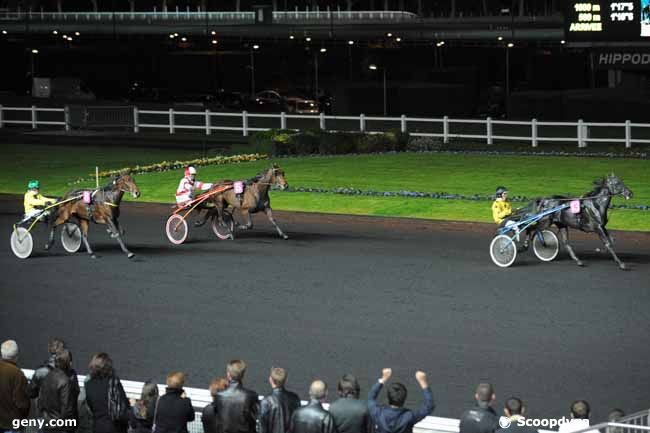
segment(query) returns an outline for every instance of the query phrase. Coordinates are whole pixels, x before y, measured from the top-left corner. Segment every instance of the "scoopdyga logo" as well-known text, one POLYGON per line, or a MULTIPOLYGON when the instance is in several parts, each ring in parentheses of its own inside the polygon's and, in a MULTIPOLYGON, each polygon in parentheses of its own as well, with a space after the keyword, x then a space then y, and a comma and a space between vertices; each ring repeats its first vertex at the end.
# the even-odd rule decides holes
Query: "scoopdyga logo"
POLYGON ((499 420, 499 426, 504 429, 509 428, 511 424, 511 422, 510 418, 503 416, 501 416, 499 420))
MULTIPOLYGON (((575 426, 571 431, 588 428, 590 424, 588 419, 569 419, 565 417, 558 419, 541 419, 518 417, 514 421, 516 425, 522 427, 524 426, 540 428, 539 427, 554 429, 564 424, 569 423, 573 424, 575 426)), ((499 418, 499 426, 504 429, 508 428, 513 424, 513 420, 507 417, 503 416, 499 418)))

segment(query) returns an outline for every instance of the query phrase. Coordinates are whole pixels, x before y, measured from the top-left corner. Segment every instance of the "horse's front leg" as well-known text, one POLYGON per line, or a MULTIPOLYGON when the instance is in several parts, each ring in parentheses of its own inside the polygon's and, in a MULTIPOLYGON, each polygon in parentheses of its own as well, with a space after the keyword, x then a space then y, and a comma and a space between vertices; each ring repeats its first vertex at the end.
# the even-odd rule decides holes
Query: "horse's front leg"
POLYGON ((127 256, 130 260, 132 258, 136 255, 129 251, 126 246, 122 238, 118 227, 115 221, 109 217, 105 218, 107 224, 113 232, 117 234, 116 238, 122 250, 127 256))
POLYGON ((568 227, 559 227, 560 240, 562 244, 568 252, 571 258, 576 262, 578 266, 584 266, 583 262, 579 259, 577 257, 569 243, 568 238, 568 227))
POLYGON ((91 258, 95 259, 96 257, 88 242, 88 232, 89 224, 88 220, 84 219, 80 219, 80 225, 82 237, 83 242, 86 248, 88 253, 91 257, 91 258))
POLYGON ((238 228, 244 230, 249 230, 253 228, 253 224, 249 209, 245 209, 241 208, 240 211, 246 222, 246 224, 244 225, 239 225, 238 228))
POLYGON ((614 250, 609 236, 607 231, 603 227, 599 225, 597 228, 597 232, 601 240, 605 246, 612 256, 614 260, 618 265, 621 270, 625 270, 627 269, 626 265, 622 262, 616 254, 614 250))
POLYGON ((282 238, 286 240, 289 238, 281 229, 277 224, 274 218, 273 219, 272 209, 268 207, 266 209, 265 207, 265 212, 269 220, 275 228, 278 233, 282 238))
POLYGON ((119 220, 116 216, 114 219, 114 221, 116 228, 120 234, 120 235, 124 236, 125 234, 125 232, 124 228, 120 225, 119 220))

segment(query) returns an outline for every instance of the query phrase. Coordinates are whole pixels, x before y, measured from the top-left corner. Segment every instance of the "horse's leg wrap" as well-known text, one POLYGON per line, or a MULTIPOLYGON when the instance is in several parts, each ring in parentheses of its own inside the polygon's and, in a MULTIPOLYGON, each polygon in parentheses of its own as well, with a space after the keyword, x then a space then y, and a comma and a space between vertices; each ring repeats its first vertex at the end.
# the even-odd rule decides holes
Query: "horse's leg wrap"
POLYGON ((273 217, 271 208, 267 208, 266 207, 265 212, 269 220, 275 228, 278 233, 282 238, 286 240, 288 237, 281 229, 277 224, 273 217))
POLYGON ((48 250, 53 246, 56 228, 55 224, 50 226, 50 231, 48 236, 48 240, 45 246, 45 250, 48 250))
POLYGON ((251 216, 249 211, 247 210, 243 210, 242 208, 241 212, 243 216, 246 221, 246 225, 240 225, 239 228, 243 230, 249 230, 253 228, 253 224, 251 216))
POLYGON ((126 253, 129 258, 133 258, 134 254, 128 250, 114 222, 111 218, 107 218, 106 220, 108 225, 111 229, 113 231, 117 234, 116 238, 123 252, 126 253))
POLYGON ((94 252, 93 251, 90 246, 87 238, 87 234, 82 231, 82 239, 85 246, 88 254, 93 258, 95 258, 94 252))
POLYGON ((619 258, 616 254, 614 250, 609 236, 607 231, 602 226, 598 226, 597 231, 601 240, 605 246, 612 256, 614 260, 618 265, 620 269, 625 270, 626 266, 619 258))
POLYGON ((570 256, 579 266, 583 266, 583 262, 577 257, 569 243, 568 238, 568 229, 565 227, 559 229, 559 231, 561 243, 564 245, 570 256))

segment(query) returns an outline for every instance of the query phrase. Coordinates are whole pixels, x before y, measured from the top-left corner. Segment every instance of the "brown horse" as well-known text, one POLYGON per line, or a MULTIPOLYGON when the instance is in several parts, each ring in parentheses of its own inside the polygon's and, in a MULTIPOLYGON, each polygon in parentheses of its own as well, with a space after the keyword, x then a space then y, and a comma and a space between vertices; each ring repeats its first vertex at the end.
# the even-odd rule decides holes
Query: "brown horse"
MULTIPOLYGON (((123 252, 130 258, 134 257, 133 253, 128 250, 122 238, 122 231, 119 224, 120 204, 125 192, 129 193, 135 198, 140 197, 140 191, 130 173, 125 173, 113 179, 107 186, 97 189, 92 198, 92 204, 85 203, 82 198, 65 203, 58 208, 56 218, 51 219, 49 241, 45 248, 49 249, 53 244, 56 227, 66 222, 73 217, 77 219, 81 232, 82 238, 88 253, 92 258, 96 258, 89 244, 87 238, 89 224, 91 220, 98 224, 106 224, 111 237, 116 238, 123 252)), ((64 195, 63 200, 83 194, 83 190, 74 190, 64 195)))
MULTIPOLYGON (((252 228, 253 224, 251 218, 251 214, 263 211, 266 215, 281 237, 286 240, 288 237, 281 229, 274 220, 270 203, 269 190, 272 185, 276 185, 283 190, 288 187, 284 172, 277 164, 273 164, 270 168, 246 182, 246 188, 240 201, 232 188, 227 190, 222 193, 216 194, 208 200, 215 208, 209 209, 203 220, 197 223, 197 225, 202 225, 207 221, 209 217, 218 218, 218 222, 222 227, 226 227, 232 239, 233 235, 228 226, 224 221, 224 210, 229 207, 233 210, 238 209, 246 221, 246 224, 237 226, 240 229, 247 230, 252 228)), ((233 182, 229 180, 219 182, 215 184, 215 188, 233 182)))

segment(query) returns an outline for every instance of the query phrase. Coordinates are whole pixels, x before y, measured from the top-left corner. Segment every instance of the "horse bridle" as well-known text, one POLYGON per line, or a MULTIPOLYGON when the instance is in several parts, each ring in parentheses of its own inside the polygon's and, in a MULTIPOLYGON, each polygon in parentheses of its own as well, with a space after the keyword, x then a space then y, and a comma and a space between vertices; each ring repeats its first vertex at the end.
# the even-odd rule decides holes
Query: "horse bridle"
MULTIPOLYGON (((126 193, 133 194, 133 192, 129 190, 126 190, 120 187, 118 187, 117 190, 121 192, 126 193)), ((124 176, 117 177, 119 178, 114 179, 112 183, 117 186, 117 181, 121 179, 124 176)))
MULTIPOLYGON (((261 185, 276 185, 277 183, 276 181, 275 183, 269 182, 261 182, 257 181, 259 182, 254 182, 261 185)), ((275 175, 277 171, 279 171, 282 169, 278 167, 274 167, 273 169, 272 167, 272 175, 275 175)))

